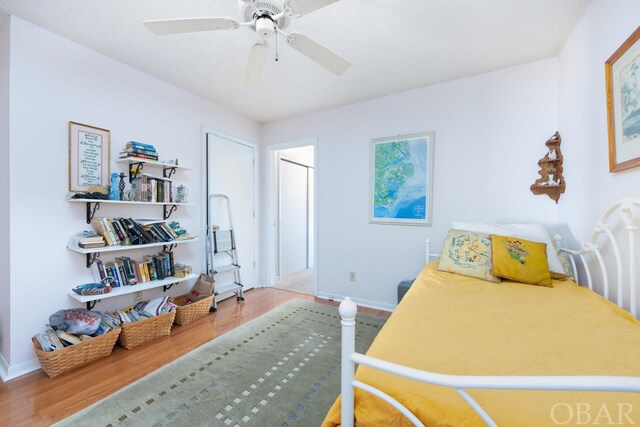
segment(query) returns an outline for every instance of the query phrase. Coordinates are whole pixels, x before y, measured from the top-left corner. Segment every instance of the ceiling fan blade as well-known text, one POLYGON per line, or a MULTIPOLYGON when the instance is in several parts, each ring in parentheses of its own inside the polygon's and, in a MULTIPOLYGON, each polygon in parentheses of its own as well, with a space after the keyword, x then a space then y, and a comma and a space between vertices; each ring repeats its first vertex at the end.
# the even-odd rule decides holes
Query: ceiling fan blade
POLYGON ((333 73, 337 75, 343 74, 351 65, 349 62, 332 51, 304 35, 297 33, 290 33, 287 38, 287 42, 291 47, 309 58, 333 73))
POLYGON ((268 45, 262 41, 253 45, 250 50, 245 77, 245 85, 249 87, 258 87, 264 80, 267 61, 268 49, 268 45))
POLYGON ((205 18, 193 18, 175 19, 153 20, 148 20, 143 22, 146 27, 154 33, 158 35, 164 35, 184 33, 234 29, 240 26, 238 22, 230 18, 207 17, 205 18))
POLYGON ((338 1, 339 0, 288 0, 286 6, 292 15, 297 16, 302 16, 329 5, 338 1))

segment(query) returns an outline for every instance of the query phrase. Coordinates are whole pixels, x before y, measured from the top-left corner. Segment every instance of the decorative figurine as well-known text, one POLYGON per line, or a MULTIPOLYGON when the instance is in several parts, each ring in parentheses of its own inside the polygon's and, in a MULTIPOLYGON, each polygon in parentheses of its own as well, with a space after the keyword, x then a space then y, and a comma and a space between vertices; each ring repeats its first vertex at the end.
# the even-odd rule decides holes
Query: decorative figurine
POLYGON ((176 203, 188 203, 188 199, 189 191, 187 187, 183 185, 177 186, 177 190, 176 203))
POLYGON ((557 155, 555 150, 551 149, 548 154, 548 160, 553 161, 557 159, 557 155))
POLYGON ((109 200, 120 200, 120 192, 118 186, 118 180, 119 176, 118 173, 112 173, 111 176, 111 182, 109 196, 109 200))
POLYGON ((549 174, 548 180, 546 184, 547 185, 555 185, 559 184, 554 180, 554 174, 549 174))
POLYGON ((120 180, 118 185, 119 191, 119 200, 124 200, 124 195, 125 183, 124 181, 125 175, 124 173, 120 173, 119 178, 120 180))

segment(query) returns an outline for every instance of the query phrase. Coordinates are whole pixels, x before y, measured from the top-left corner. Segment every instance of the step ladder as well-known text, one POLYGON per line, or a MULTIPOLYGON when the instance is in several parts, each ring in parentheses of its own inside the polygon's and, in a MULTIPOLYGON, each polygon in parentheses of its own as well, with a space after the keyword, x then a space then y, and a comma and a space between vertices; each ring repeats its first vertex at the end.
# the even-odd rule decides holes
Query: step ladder
POLYGON ((207 246, 208 255, 207 258, 207 272, 216 280, 213 304, 210 311, 214 312, 217 311, 217 302, 215 296, 230 292, 234 292, 237 302, 244 301, 243 288, 240 272, 241 266, 239 265, 235 241, 235 237, 232 220, 230 202, 229 197, 223 194, 211 194, 208 199, 209 213, 207 228, 208 235, 207 246), (227 205, 228 223, 229 228, 222 230, 217 228, 218 226, 214 225, 212 220, 213 204, 215 200, 220 200, 227 205))

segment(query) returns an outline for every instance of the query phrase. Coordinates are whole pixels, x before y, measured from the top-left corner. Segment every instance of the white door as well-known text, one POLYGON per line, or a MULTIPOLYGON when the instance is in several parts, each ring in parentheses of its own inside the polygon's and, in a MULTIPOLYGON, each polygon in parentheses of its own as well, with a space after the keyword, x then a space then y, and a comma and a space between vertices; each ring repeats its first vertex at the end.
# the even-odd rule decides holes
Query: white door
MULTIPOLYGON (((234 232, 242 282, 245 290, 255 287, 256 281, 255 254, 255 175, 255 151, 254 147, 234 141, 210 133, 207 134, 208 154, 208 195, 219 193, 229 197, 234 232)), ((221 230, 229 229, 229 221, 226 204, 223 199, 215 199, 215 202, 210 205, 212 224, 218 225, 221 230)), ((230 280, 216 277, 217 281, 224 283, 230 280)))
POLYGON ((308 268, 308 186, 307 167, 280 159, 279 163, 280 189, 280 237, 279 241, 280 251, 280 269, 279 276, 282 277, 308 268))

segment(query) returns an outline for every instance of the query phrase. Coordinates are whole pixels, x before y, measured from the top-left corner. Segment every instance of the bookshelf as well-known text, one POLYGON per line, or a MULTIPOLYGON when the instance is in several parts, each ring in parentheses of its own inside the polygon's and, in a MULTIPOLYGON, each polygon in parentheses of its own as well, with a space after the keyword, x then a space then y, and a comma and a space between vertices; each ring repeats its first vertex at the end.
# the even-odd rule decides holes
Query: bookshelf
POLYGON ((192 170, 192 168, 186 167, 179 165, 135 158, 117 159, 116 164, 124 164, 128 165, 129 183, 139 175, 145 167, 162 168, 162 173, 164 178, 168 179, 178 170, 192 170))
POLYGON ((110 204, 133 205, 144 205, 163 206, 163 219, 165 220, 169 219, 172 213, 180 206, 193 206, 193 203, 160 202, 127 201, 94 199, 68 199, 69 202, 74 203, 86 203, 86 223, 90 224, 92 219, 100 208, 100 204, 110 204), (170 209, 166 209, 169 205, 170 209), (92 209, 92 204, 94 205, 92 209))
POLYGON ((124 251, 163 246, 163 250, 170 250, 178 244, 187 243, 195 241, 199 241, 197 237, 187 239, 178 239, 167 242, 161 242, 138 245, 123 245, 105 246, 97 248, 82 248, 75 246, 68 245, 67 248, 72 251, 82 254, 86 254, 87 258, 86 268, 90 268, 93 263, 100 253, 124 251))
MULTIPOLYGON (((113 287, 110 293, 97 295, 78 295, 70 289, 67 294, 80 303, 85 303, 89 310, 93 309, 98 301, 106 299, 157 288, 162 288, 165 292, 176 284, 195 279, 199 276, 195 274, 189 274, 184 277, 167 277, 161 280, 141 281, 133 285, 113 287)), ((84 255, 86 259, 86 267, 90 268, 102 253, 114 253, 158 247, 162 247, 162 251, 170 251, 179 245, 199 241, 197 237, 190 238, 179 238, 169 241, 156 242, 137 245, 115 245, 92 248, 82 248, 70 242, 67 246, 67 250, 84 255)), ((162 221, 145 221, 145 223, 166 222, 174 211, 181 206, 194 206, 195 203, 160 202, 130 201, 79 198, 67 200, 71 203, 80 203, 86 205, 86 223, 89 225, 102 204, 122 205, 123 208, 134 206, 162 206, 163 212, 162 221)), ((143 167, 162 169, 162 175, 143 174, 159 180, 168 180, 177 170, 193 170, 190 168, 179 165, 146 160, 137 158, 116 159, 115 164, 126 165, 129 175, 129 184, 138 176, 142 176, 143 167)))
POLYGON ((99 300, 120 296, 151 289, 163 287, 163 291, 167 291, 172 286, 176 284, 197 278, 197 274, 190 274, 184 277, 170 277, 163 280, 156 280, 128 286, 114 287, 110 293, 98 295, 79 295, 71 290, 67 291, 69 295, 78 302, 86 304, 88 310, 91 310, 99 300))

